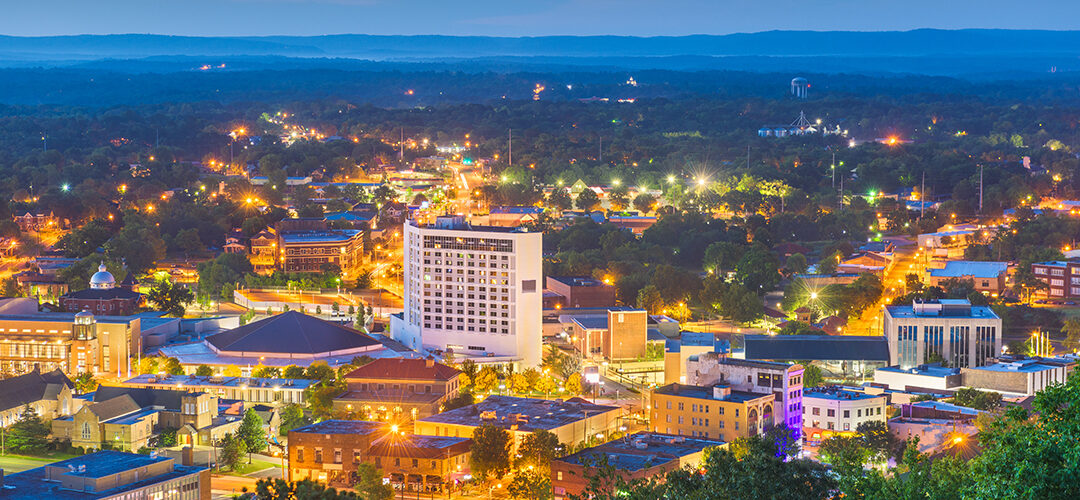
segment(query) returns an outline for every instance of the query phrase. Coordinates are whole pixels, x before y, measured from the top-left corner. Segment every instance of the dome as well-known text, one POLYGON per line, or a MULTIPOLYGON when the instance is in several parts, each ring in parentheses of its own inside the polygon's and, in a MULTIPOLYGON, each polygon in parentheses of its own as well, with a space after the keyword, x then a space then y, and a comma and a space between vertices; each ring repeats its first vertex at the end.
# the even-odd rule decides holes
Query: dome
POLYGON ((115 278, 111 273, 107 271, 106 267, 103 262, 99 267, 98 272, 94 273, 89 282, 91 289, 112 289, 115 285, 115 278))

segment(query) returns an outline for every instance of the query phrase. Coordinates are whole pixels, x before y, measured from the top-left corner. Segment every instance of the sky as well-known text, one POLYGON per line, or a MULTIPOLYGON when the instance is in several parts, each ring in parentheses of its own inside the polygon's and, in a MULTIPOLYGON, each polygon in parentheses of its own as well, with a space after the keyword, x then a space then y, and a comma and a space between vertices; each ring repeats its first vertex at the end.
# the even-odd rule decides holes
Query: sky
POLYGON ((28 36, 82 34, 145 33, 201 36, 308 35, 351 33, 382 34, 432 34, 514 36, 618 34, 638 36, 735 33, 774 30, 851 30, 866 31, 941 28, 1077 29, 1080 7, 1078 0, 757 0, 0 0, 0 34, 28 36))

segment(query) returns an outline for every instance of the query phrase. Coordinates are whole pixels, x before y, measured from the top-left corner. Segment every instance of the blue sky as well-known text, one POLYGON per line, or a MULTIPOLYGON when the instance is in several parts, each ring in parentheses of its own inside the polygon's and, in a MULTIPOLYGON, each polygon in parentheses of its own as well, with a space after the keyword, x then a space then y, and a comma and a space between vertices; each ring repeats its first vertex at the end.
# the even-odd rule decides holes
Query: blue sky
POLYGON ((323 0, 1 0, 0 35, 34 35, 126 33, 150 33, 188 35, 309 35, 342 33, 490 35, 498 36, 607 34, 644 35, 722 34, 780 29, 841 30, 903 30, 917 28, 950 28, 1076 29, 1080 13, 1079 0, 821 0, 323 0))

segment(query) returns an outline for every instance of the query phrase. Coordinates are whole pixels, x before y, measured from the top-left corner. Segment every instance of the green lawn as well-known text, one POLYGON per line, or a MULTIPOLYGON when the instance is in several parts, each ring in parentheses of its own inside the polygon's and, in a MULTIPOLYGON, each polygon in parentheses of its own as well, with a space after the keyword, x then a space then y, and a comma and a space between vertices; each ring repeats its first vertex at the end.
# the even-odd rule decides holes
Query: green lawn
POLYGON ((219 473, 226 475, 241 476, 245 476, 248 474, 266 469, 280 466, 280 464, 266 461, 254 460, 249 465, 245 460, 243 464, 234 471, 219 471, 219 473))
POLYGON ((0 455, 0 469, 3 469, 5 473, 15 473, 39 467, 51 463, 75 457, 75 455, 60 453, 53 453, 42 456, 35 456, 8 454, 0 455))

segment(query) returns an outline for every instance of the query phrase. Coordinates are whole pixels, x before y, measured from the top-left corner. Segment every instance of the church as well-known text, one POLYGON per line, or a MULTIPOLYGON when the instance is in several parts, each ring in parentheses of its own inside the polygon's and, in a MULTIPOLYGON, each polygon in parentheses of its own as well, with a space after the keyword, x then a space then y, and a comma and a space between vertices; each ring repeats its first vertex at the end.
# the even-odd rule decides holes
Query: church
POLYGON ((59 305, 62 310, 68 312, 78 312, 86 310, 98 315, 126 316, 134 313, 141 302, 142 294, 136 291, 136 282, 131 274, 118 286, 113 275, 107 271, 105 264, 101 264, 98 271, 90 279, 89 288, 65 294, 59 298, 59 305))

